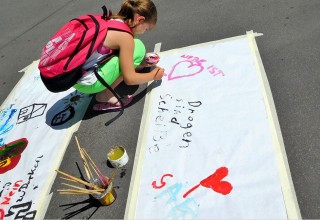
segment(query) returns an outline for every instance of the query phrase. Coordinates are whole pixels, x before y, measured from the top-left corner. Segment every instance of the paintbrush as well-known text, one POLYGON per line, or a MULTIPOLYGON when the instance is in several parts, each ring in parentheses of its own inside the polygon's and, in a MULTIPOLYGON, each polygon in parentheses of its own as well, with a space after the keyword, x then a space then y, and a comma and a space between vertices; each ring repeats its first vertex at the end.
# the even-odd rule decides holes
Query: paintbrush
POLYGON ((75 138, 78 148, 80 155, 82 159, 86 174, 88 179, 90 180, 93 176, 91 171, 86 160, 86 159, 83 154, 83 150, 80 146, 77 136, 75 136, 75 138))
POLYGON ((119 169, 119 167, 116 167, 112 174, 111 175, 109 180, 107 184, 107 185, 111 184, 115 176, 119 169))
POLYGON ((73 182, 78 182, 74 180, 69 178, 59 177, 59 178, 73 182))
POLYGON ((90 169, 89 165, 84 155, 84 148, 79 149, 81 150, 82 155, 84 162, 84 166, 87 171, 89 174, 89 178, 92 179, 93 179, 93 175, 94 176, 91 170, 90 169))
POLYGON ((71 179, 76 181, 77 182, 90 187, 97 190, 101 189, 100 187, 91 183, 89 183, 80 179, 77 178, 71 175, 58 170, 54 170, 57 172, 70 178, 71 179))
POLYGON ((94 193, 88 192, 59 192, 59 194, 72 195, 77 195, 90 194, 90 195, 94 193))
POLYGON ((65 189, 61 189, 56 191, 59 191, 57 192, 64 193, 70 193, 85 194, 100 194, 102 193, 96 190, 81 190, 65 189))
MULTIPOLYGON (((89 190, 89 189, 76 186, 70 184, 62 183, 62 185, 65 185, 76 189, 83 190, 89 190)), ((99 190, 95 190, 93 191, 103 192, 104 190, 105 189, 101 189, 99 190)))
POLYGON ((89 154, 87 153, 85 149, 83 149, 84 155, 89 161, 89 163, 94 170, 98 177, 99 177, 101 184, 102 182, 103 187, 106 187, 108 183, 108 179, 104 176, 94 162, 91 158, 89 154))

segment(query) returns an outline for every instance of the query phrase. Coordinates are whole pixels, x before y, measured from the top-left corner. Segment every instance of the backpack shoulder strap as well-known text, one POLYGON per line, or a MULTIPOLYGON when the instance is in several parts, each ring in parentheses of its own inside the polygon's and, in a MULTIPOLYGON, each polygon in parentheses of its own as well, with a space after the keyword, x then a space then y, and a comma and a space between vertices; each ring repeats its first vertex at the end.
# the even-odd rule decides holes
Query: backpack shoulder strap
POLYGON ((120 21, 114 20, 107 20, 108 28, 108 30, 117 30, 126 32, 132 35, 133 37, 134 35, 129 26, 125 23, 120 21))
POLYGON ((102 7, 103 14, 101 18, 104 20, 108 20, 109 16, 113 15, 112 14, 112 12, 110 9, 109 12, 107 8, 105 5, 103 6, 102 7))

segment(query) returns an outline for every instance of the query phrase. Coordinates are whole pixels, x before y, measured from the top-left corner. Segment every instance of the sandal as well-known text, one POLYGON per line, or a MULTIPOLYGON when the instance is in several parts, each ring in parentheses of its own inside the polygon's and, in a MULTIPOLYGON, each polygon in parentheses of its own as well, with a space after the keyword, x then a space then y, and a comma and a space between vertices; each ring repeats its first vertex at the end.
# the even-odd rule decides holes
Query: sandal
MULTIPOLYGON (((98 111, 115 110, 117 110, 122 108, 121 104, 119 101, 115 103, 98 103, 93 106, 93 110, 98 111)), ((123 103, 123 107, 127 106, 132 101, 133 97, 132 95, 128 95, 121 99, 123 103)))

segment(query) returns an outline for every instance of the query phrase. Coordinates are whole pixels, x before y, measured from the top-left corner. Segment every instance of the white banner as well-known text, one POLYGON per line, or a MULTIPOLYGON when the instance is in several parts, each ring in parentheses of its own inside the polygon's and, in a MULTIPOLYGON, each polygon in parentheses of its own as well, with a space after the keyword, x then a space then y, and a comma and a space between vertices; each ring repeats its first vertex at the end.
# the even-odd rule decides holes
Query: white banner
POLYGON ((266 85, 261 76, 262 65, 257 65, 257 50, 252 32, 251 34, 226 40, 197 45, 161 53, 159 66, 164 67, 167 74, 163 79, 161 85, 152 90, 146 101, 141 128, 126 214, 127 219, 283 219, 300 216, 286 160, 285 155, 280 152, 280 142, 274 134, 275 126, 269 107, 270 98, 266 94, 266 85), (285 189, 289 189, 289 196, 284 195, 285 189), (289 179, 283 180, 280 175, 289 179))
POLYGON ((21 218, 39 219, 43 219, 46 210, 50 199, 50 190, 56 175, 55 171, 59 166, 72 135, 78 128, 89 103, 91 98, 72 89, 59 93, 51 93, 44 86, 40 78, 37 61, 31 64, 26 70, 25 74, 1 106, 0 111, 0 219, 17 219, 21 218))

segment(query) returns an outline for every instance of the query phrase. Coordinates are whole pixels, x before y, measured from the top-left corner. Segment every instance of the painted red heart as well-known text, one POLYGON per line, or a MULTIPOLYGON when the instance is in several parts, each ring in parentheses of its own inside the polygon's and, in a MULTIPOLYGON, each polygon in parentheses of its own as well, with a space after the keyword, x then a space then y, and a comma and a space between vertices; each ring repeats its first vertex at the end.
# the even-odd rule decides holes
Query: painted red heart
POLYGON ((180 78, 193 76, 203 71, 204 67, 199 62, 195 62, 187 60, 185 60, 177 63, 173 66, 169 74, 168 75, 168 80, 180 79, 178 78, 180 78))
POLYGON ((228 168, 224 167, 222 167, 218 169, 214 173, 205 179, 200 182, 200 185, 204 186, 204 187, 213 189, 215 192, 220 193, 224 195, 229 194, 233 188, 231 184, 230 183, 226 181, 222 181, 222 179, 226 177, 228 174, 228 168))
POLYGON ((206 187, 206 188, 210 188, 216 192, 225 195, 229 194, 232 190, 233 189, 232 185, 228 182, 226 181, 222 181, 222 179, 226 177, 228 174, 228 168, 224 167, 220 167, 222 168, 217 169, 213 174, 209 176, 205 179, 200 182, 201 183, 197 185, 192 188, 183 195, 184 198, 186 198, 189 194, 200 186, 200 185, 206 187))

